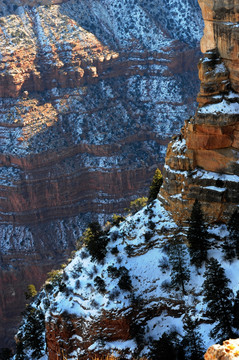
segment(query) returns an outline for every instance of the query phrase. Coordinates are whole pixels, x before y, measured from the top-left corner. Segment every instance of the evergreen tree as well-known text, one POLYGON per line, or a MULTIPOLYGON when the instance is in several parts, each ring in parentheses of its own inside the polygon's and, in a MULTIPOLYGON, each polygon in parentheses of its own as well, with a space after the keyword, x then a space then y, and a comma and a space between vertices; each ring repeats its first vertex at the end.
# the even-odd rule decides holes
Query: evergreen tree
POLYGON ((198 321, 197 320, 193 321, 190 316, 186 315, 185 316, 183 320, 184 324, 183 329, 184 327, 185 335, 183 341, 186 351, 188 354, 188 359, 193 360, 199 360, 203 359, 204 349, 204 348, 201 336, 197 330, 198 325, 198 321))
POLYGON ((31 285, 28 285, 27 289, 27 293, 26 291, 25 294, 26 300, 27 300, 31 299, 37 295, 37 292, 35 286, 33 284, 29 284, 31 285))
POLYGON ((161 171, 157 168, 153 177, 152 182, 149 189, 148 202, 149 203, 156 199, 159 192, 161 186, 163 182, 163 179, 161 171))
POLYGON ((0 350, 0 360, 9 360, 11 359, 13 354, 12 353, 11 349, 7 348, 3 348, 1 349, 0 350))
POLYGON ((191 263, 197 267, 201 266, 203 262, 207 260, 207 252, 209 247, 208 236, 204 221, 203 214, 201 208, 200 203, 196 200, 193 206, 191 216, 189 222, 189 227, 188 231, 187 238, 189 245, 189 250, 191 259, 191 263))
POLYGON ((179 287, 182 291, 184 295, 185 293, 185 285, 190 279, 190 273, 187 265, 185 260, 187 256, 186 250, 184 244, 180 244, 177 240, 174 240, 170 247, 169 261, 172 268, 171 273, 171 283, 172 287, 177 289, 179 287))
POLYGON ((21 337, 19 338, 18 339, 18 340, 16 344, 16 352, 15 356, 16 360, 25 360, 26 358, 26 356, 24 352, 24 345, 21 337))
POLYGON ((224 260, 231 262, 232 259, 235 258, 236 254, 236 251, 233 243, 230 238, 231 237, 227 237, 222 246, 224 255, 224 260))
POLYGON ((239 258, 239 214, 236 210, 232 215, 228 224, 229 235, 228 236, 225 241, 223 245, 224 259, 230 261, 235 257, 239 258))
POLYGON ((85 231, 81 239, 86 246, 92 258, 92 260, 101 261, 103 260, 106 254, 107 250, 106 248, 109 240, 108 239, 105 234, 100 225, 98 222, 93 222, 89 224, 89 226, 85 231))
POLYGON ((163 333, 163 334, 159 340, 155 341, 153 341, 151 353, 151 359, 154 360, 184 360, 185 358, 185 353, 182 345, 181 342, 179 343, 176 332, 175 332, 168 333, 163 333))
POLYGON ((211 258, 207 264, 205 274, 204 273, 205 279, 203 286, 204 301, 207 305, 207 314, 210 319, 216 323, 216 324, 211 332, 211 337, 217 336, 219 340, 229 338, 233 336, 232 325, 232 290, 228 287, 229 279, 225 276, 225 272, 224 270, 216 259, 211 258))
MULTIPOLYGON (((233 327, 239 331, 239 291, 237 291, 236 298, 235 296, 233 307, 233 327)), ((238 331, 237 333, 237 337, 239 335, 238 331)))
POLYGON ((176 350, 174 345, 170 334, 164 333, 163 334, 159 340, 153 342, 153 346, 151 356, 152 360, 159 360, 157 359, 164 360, 176 360, 177 356, 176 350))
POLYGON ((38 359, 38 358, 42 357, 44 348, 44 339, 43 335, 45 330, 45 319, 43 313, 39 310, 29 305, 26 310, 27 320, 27 321, 24 328, 24 347, 28 347, 32 349, 33 350, 32 354, 34 358, 38 359))
POLYGON ((237 258, 239 259, 239 212, 236 210, 232 215, 228 224, 229 235, 229 239, 230 241, 234 246, 236 253, 237 258))

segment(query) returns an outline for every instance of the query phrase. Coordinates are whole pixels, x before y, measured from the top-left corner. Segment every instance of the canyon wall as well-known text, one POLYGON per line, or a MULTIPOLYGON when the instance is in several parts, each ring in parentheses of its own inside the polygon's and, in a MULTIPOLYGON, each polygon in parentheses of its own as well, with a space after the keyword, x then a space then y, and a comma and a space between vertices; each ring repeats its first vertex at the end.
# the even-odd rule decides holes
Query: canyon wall
POLYGON ((199 107, 194 117, 188 119, 181 131, 181 135, 175 137, 168 147, 164 175, 165 181, 159 197, 164 203, 166 208, 170 210, 177 221, 184 222, 189 218, 192 205, 196 198, 201 202, 203 210, 209 222, 227 222, 232 213, 236 210, 238 205, 239 177, 239 92, 238 84, 239 80, 239 61, 238 57, 239 35, 239 29, 237 24, 239 17, 239 7, 235 1, 207 1, 199 0, 205 22, 204 36, 201 41, 201 50, 205 53, 199 64, 199 76, 201 84, 198 96, 199 107))
POLYGON ((197 1, 180 0, 146 2, 136 1, 79 1, 10 1, 0 0, 0 187, 0 233, 1 265, 0 279, 2 294, 0 304, 0 346, 10 346, 17 314, 24 305, 24 292, 30 281, 40 286, 51 267, 56 266, 68 256, 82 230, 93 219, 98 218, 102 223, 114 212, 121 213, 134 197, 145 195, 156 167, 162 167, 168 141, 172 133, 180 129, 185 114, 192 114, 195 109, 195 97, 198 86, 196 64, 199 52, 198 43, 201 36, 202 22, 197 1), (12 287, 9 291, 9 281, 12 287))

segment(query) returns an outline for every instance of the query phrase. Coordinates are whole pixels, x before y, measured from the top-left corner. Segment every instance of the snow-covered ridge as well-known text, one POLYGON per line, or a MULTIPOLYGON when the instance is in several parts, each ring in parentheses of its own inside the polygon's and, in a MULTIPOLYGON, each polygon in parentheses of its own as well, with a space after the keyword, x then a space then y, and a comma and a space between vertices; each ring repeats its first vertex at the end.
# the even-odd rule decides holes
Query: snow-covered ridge
MULTIPOLYGON (((181 290, 169 287, 172 275, 167 248, 176 235, 185 240, 186 229, 179 229, 165 210, 157 199, 152 205, 147 206, 133 216, 129 216, 117 227, 112 227, 107 235, 109 240, 106 257, 102 263, 93 261, 85 247, 77 251, 71 262, 59 274, 61 279, 59 285, 53 285, 53 289, 49 291, 49 283, 41 292, 33 305, 44 314, 47 325, 47 331, 46 335, 48 348, 46 354, 51 357, 52 351, 68 354, 68 359, 76 360, 79 355, 85 357, 97 353, 115 353, 125 351, 130 358, 139 345, 134 337, 128 335, 123 339, 120 334, 123 328, 116 330, 111 320, 121 319, 121 328, 134 309, 134 301, 141 302, 142 309, 134 320, 139 322, 143 328, 144 340, 141 355, 149 356, 152 342, 158 339, 165 332, 175 331, 181 339, 184 335, 183 320, 185 313, 191 314, 194 319, 198 319, 200 324, 198 328, 205 350, 216 340, 210 338, 209 333, 214 324, 210 323, 205 315, 206 306, 203 302, 202 289, 205 267, 198 269, 191 265, 186 245, 182 245, 187 253, 185 260, 190 273, 190 279, 186 286, 186 293, 182 294, 181 290), (61 326, 66 326, 64 322, 72 324, 74 331, 69 333, 69 338, 62 339, 57 344, 52 341, 52 334, 56 337, 61 335, 61 326), (130 277, 127 284, 132 288, 123 289, 119 286, 120 271, 128 273, 130 277), (102 315, 108 319, 109 331, 101 325, 102 315), (103 283, 103 290, 96 285, 96 278, 100 278, 103 283), (73 325, 81 323, 81 327, 73 325)), ((237 273, 239 269, 239 261, 225 262, 220 244, 228 235, 227 226, 221 225, 208 228, 211 247, 207 256, 216 259, 223 265, 226 275, 230 280, 230 287, 236 295, 238 288, 237 273)), ((24 322, 19 331, 24 335, 24 322)), ((28 348, 29 353, 34 349, 28 348)))

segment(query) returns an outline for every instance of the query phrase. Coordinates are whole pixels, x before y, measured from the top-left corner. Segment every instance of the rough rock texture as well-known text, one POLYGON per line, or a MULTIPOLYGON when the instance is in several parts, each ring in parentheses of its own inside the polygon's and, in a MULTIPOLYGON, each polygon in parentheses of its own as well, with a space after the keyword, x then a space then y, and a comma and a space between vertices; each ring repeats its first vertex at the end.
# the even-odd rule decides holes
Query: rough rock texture
POLYGON ((231 339, 223 342, 223 345, 214 345, 209 348, 206 353, 204 357, 205 360, 231 360, 238 359, 239 353, 239 339, 231 339))
MULTIPOLYGON (((156 166, 162 166, 169 137, 175 130, 180 128, 185 113, 190 114, 195 108, 195 96, 198 86, 195 67, 202 24, 199 7, 196 0, 140 2, 128 0, 121 3, 113 0, 101 1, 49 1, 10 1, 0 0, 0 177, 0 239, 2 278, 13 277, 12 262, 16 271, 19 258, 24 257, 27 269, 33 266, 32 254, 41 259, 42 269, 50 266, 49 254, 57 253, 56 258, 50 256, 52 264, 60 262, 70 251, 82 228, 96 216, 103 222, 112 212, 121 212, 132 199, 145 193, 156 166)), ((9 346, 9 339, 5 335, 8 327, 11 307, 13 314, 24 304, 24 295, 10 295, 4 289, 0 336, 0 346, 9 346)), ((23 293, 30 279, 19 275, 18 281, 23 293)), ((39 284, 43 276, 39 275, 32 282, 39 284)))
MULTIPOLYGON (((45 318, 45 330, 43 334, 45 344, 42 355, 46 352, 48 360, 67 359, 74 360, 81 358, 85 360, 114 353, 125 358, 137 358, 141 349, 143 354, 148 351, 154 340, 158 340, 165 331, 178 331, 182 341, 183 316, 187 313, 193 312, 195 314, 202 310, 200 306, 202 275, 195 288, 194 280, 186 284, 187 296, 183 295, 181 289, 171 289, 170 284, 170 268, 166 253, 170 239, 179 236, 178 228, 167 211, 162 206, 156 199, 151 205, 144 208, 133 216, 129 216, 117 226, 112 227, 106 235, 109 241, 106 250, 106 256, 103 262, 93 261, 86 246, 75 253, 75 257, 62 271, 57 282, 47 283, 34 301, 33 306, 41 310, 45 318), (104 285, 103 289, 97 286, 96 278, 100 278, 104 285), (193 301, 188 300, 192 295, 193 301), (118 248, 118 253, 113 251, 118 248)), ((28 325, 26 315, 18 332, 18 340, 22 339, 25 354, 30 354, 34 345, 27 341, 26 329, 28 325)), ((185 259, 194 279, 196 274, 194 268, 189 266, 189 257, 186 253, 185 259)), ((201 322, 207 322, 206 316, 201 315, 201 322)), ((180 236, 185 237, 185 233, 180 230, 180 236)))
POLYGON ((201 42, 201 50, 206 53, 199 63, 199 77, 201 81, 200 92, 198 96, 199 107, 194 117, 186 121, 180 136, 174 138, 168 148, 164 173, 165 182, 159 196, 178 222, 187 220, 190 215, 191 207, 196 198, 200 201, 208 221, 212 222, 219 221, 226 222, 238 206, 239 176, 239 85, 239 69, 238 52, 239 40, 238 13, 239 9, 237 3, 233 1, 207 1, 199 0, 205 22, 204 36, 201 42))

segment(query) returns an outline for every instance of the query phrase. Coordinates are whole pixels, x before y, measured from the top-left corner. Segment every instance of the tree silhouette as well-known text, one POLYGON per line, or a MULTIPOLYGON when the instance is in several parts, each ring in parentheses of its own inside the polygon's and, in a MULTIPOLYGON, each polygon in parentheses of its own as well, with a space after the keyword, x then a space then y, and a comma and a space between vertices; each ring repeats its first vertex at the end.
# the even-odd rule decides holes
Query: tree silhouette
POLYGON ((230 241, 234 246, 236 253, 237 258, 239 258, 239 213, 237 209, 232 215, 228 224, 229 236, 230 241))
POLYGON ((203 343, 202 341, 202 337, 197 330, 198 325, 198 321, 196 320, 192 320, 190 316, 186 314, 183 320, 184 324, 183 329, 184 327, 185 335, 183 341, 186 351, 188 354, 188 360, 199 360, 203 359, 204 349, 203 343))
POLYGON ((169 260, 171 267, 172 267, 170 277, 171 275, 171 286, 174 288, 181 288, 181 289, 184 295, 185 293, 185 285, 190 279, 190 273, 187 265, 186 262, 187 253, 186 252, 185 245, 183 244, 178 243, 178 240, 175 240, 171 243, 170 248, 169 260))
POLYGON ((187 239, 189 244, 189 248, 191 263, 197 267, 201 266, 203 262, 207 260, 207 253, 209 246, 208 238, 208 234, 205 225, 203 215, 200 204, 197 199, 193 206, 189 223, 189 227, 187 235, 187 239))
POLYGON ((157 168, 153 177, 152 182, 149 189, 148 202, 149 203, 156 199, 159 192, 161 186, 163 182, 163 177, 161 171, 157 168))
POLYGON ((225 241, 223 245, 224 259, 230 261, 235 257, 239 258, 239 214, 237 210, 232 214, 232 215, 228 224, 228 228, 229 234, 225 241))
POLYGON ((109 240, 108 239, 105 234, 100 225, 98 222, 92 222, 85 231, 81 239, 86 246, 92 258, 92 260, 95 260, 99 262, 103 260, 106 254, 107 250, 106 248, 109 240))
POLYGON ((225 272, 224 270, 216 259, 210 258, 206 266, 205 279, 203 286, 204 301, 207 305, 207 314, 210 319, 217 323, 214 327, 211 332, 211 337, 217 336, 219 340, 229 338, 233 336, 232 325, 232 319, 233 321, 232 312, 232 290, 228 287, 229 279, 225 276, 225 272))

